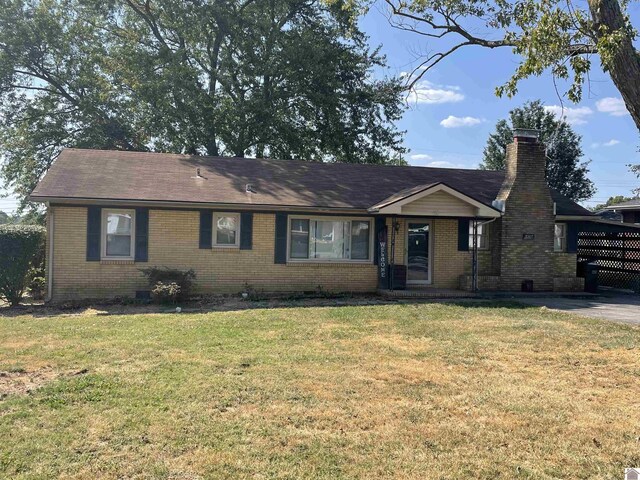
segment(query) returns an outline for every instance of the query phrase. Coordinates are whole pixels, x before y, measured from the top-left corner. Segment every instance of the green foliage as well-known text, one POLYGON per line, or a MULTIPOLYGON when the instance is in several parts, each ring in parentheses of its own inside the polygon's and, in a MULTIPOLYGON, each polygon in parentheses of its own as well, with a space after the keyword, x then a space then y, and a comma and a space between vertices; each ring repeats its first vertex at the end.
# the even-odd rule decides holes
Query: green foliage
POLYGON ((45 297, 46 289, 46 277, 43 269, 37 268, 32 268, 28 275, 29 281, 27 286, 30 296, 35 300, 41 300, 45 297))
POLYGON ((509 120, 500 120, 496 125, 496 131, 489 136, 480 168, 488 170, 506 170, 506 146, 513 141, 513 128, 531 128, 540 130, 541 134, 540 140, 546 145, 548 159, 546 173, 550 186, 573 200, 578 201, 590 198, 595 192, 594 184, 587 178, 588 170, 588 162, 580 162, 583 153, 580 145, 581 139, 566 122, 557 119, 551 112, 545 111, 543 104, 540 100, 526 103, 521 107, 511 110, 509 120))
POLYGON ((41 269, 44 260, 46 229, 39 226, 13 225, 2 225, 0 229, 0 297, 15 306, 20 302, 31 279, 29 274, 32 269, 41 269))
POLYGON ((170 303, 175 304, 181 296, 181 287, 177 283, 173 282, 166 284, 162 282, 157 282, 153 287, 151 293, 153 299, 160 303, 170 303))
POLYGON ((139 270, 147 277, 149 286, 152 288, 152 294, 154 298, 160 301, 183 301, 188 299, 191 292, 196 275, 192 269, 184 271, 167 267, 147 267, 139 270))
POLYGON ((589 208, 595 212, 602 210, 607 207, 619 204, 633 199, 622 195, 614 196, 609 197, 605 203, 594 205, 596 206, 589 208))
POLYGON ((141 150, 233 156, 253 156, 364 163, 398 162, 403 152, 401 133, 392 124, 403 114, 402 85, 395 79, 374 80, 372 70, 385 66, 385 59, 375 50, 370 52, 366 37, 354 27, 340 6, 330 7, 318 0, 259 0, 244 2, 157 0, 152 2, 77 0, 5 0, 0 9, 0 154, 5 157, 0 176, 25 204, 27 196, 64 147, 141 150))
MULTIPOLYGON (((479 46, 491 49, 508 48, 519 57, 514 72, 506 82, 495 89, 496 95, 512 97, 517 93, 520 82, 526 78, 550 73, 554 80, 553 85, 559 96, 567 97, 571 102, 579 102, 583 96, 583 86, 598 59, 602 70, 608 74, 619 91, 636 126, 640 131, 640 92, 637 87, 640 82, 640 52, 636 49, 637 29, 632 25, 628 11, 628 0, 591 0, 582 3, 559 0, 385 0, 391 11, 390 22, 400 29, 415 32, 419 39, 430 43, 424 49, 427 53, 419 59, 411 75, 407 76, 409 86, 413 86, 431 69, 464 47, 479 46)), ((342 5, 354 18, 373 4, 372 0, 326 0, 329 4, 342 5)), ((640 165, 636 165, 635 173, 640 169, 640 165)))

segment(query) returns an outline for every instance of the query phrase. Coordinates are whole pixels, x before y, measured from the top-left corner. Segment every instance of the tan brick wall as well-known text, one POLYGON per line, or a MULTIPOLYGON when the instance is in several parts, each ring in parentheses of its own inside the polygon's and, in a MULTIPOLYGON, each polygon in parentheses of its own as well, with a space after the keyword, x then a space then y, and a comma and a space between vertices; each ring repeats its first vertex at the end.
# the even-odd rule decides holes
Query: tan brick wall
MULTIPOLYGON (((432 250, 431 264, 432 281, 431 288, 458 288, 460 276, 467 270, 471 268, 471 252, 458 252, 458 221, 454 219, 431 219, 430 241, 432 250)), ((395 264, 406 265, 407 251, 407 224, 412 221, 420 222, 420 219, 398 218, 399 229, 396 233, 395 246, 395 264)), ((387 224, 389 231, 389 261, 391 261, 391 219, 387 219, 387 224)), ((489 258, 490 252, 483 252, 489 258)))
POLYGON ((535 290, 553 290, 553 266, 552 262, 555 218, 553 210, 553 202, 545 176, 546 159, 543 144, 517 141, 507 146, 507 173, 501 190, 497 198, 505 202, 505 210, 501 222, 502 229, 501 242, 501 288, 505 290, 521 290, 522 280, 533 280, 535 290), (523 239, 524 234, 535 236, 533 239, 523 239))
POLYGON ((87 208, 57 206, 55 210, 53 301, 74 298, 94 298, 120 296, 134 296, 135 290, 148 289, 145 280, 138 269, 150 266, 165 266, 196 271, 196 292, 240 292, 246 283, 257 290, 274 291, 312 291, 319 287, 327 291, 362 292, 375 290, 377 283, 376 266, 371 264, 332 264, 328 263, 274 264, 275 214, 254 214, 253 227, 253 248, 249 250, 229 249, 199 249, 199 213, 195 211, 163 210, 149 210, 149 261, 145 263, 121 262, 86 262, 86 232, 87 208))
POLYGON ((577 269, 577 253, 572 253, 554 252, 552 256, 553 267, 554 271, 554 277, 575 277, 577 269))

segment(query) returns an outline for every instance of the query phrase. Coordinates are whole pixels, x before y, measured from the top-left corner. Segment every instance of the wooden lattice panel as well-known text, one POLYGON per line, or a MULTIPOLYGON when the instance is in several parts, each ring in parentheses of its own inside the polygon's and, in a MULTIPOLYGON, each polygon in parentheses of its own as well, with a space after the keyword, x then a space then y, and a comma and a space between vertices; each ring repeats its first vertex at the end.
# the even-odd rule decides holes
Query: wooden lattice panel
POLYGON ((600 285, 618 288, 625 288, 640 292, 640 232, 581 232, 578 237, 578 262, 596 262, 599 267, 598 279, 600 285))

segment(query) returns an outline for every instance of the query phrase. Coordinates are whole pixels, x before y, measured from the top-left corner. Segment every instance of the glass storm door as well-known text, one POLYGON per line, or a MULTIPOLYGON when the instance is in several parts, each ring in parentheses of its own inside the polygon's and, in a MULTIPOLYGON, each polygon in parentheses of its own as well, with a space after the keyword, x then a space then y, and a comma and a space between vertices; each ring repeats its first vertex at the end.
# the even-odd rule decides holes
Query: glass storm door
POLYGON ((407 236, 407 284, 429 284, 431 279, 430 272, 429 246, 430 238, 430 225, 426 222, 409 222, 407 236))

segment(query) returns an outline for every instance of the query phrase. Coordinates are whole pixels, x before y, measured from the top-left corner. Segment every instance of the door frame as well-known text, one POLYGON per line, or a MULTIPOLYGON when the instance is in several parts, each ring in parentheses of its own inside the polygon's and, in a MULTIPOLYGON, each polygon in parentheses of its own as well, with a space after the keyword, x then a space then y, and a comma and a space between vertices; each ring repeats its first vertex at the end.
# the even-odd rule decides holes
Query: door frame
POLYGON ((405 218, 405 253, 404 257, 407 268, 406 270, 407 274, 406 282, 407 286, 412 285, 431 285, 433 282, 433 264, 434 260, 433 253, 434 249, 433 242, 434 238, 433 231, 433 222, 431 219, 423 218, 405 218), (429 243, 428 248, 428 280, 409 280, 409 260, 408 253, 409 231, 409 223, 425 223, 429 225, 428 234, 428 239, 429 243))

